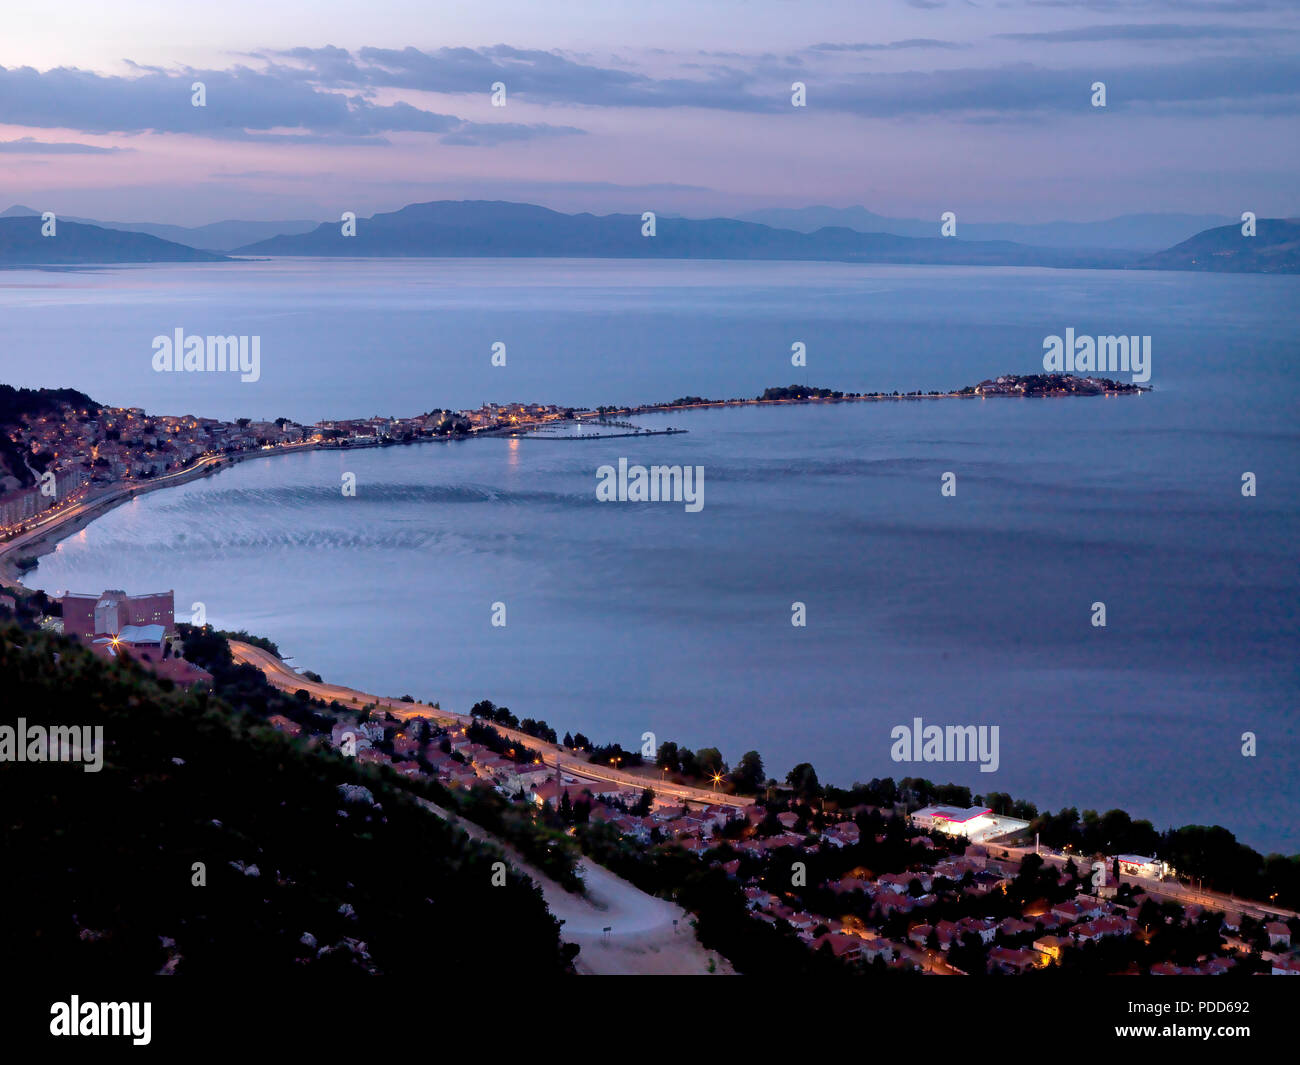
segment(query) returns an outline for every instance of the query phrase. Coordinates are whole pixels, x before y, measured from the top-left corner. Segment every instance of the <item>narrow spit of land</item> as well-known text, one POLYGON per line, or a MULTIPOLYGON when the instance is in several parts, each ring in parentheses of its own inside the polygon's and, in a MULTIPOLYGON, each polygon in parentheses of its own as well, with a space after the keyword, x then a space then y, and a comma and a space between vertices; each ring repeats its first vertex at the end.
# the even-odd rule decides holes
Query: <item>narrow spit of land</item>
POLYGON ((1007 397, 1016 398, 1045 398, 1059 396, 1111 396, 1142 393, 1150 388, 1104 378, 1054 374, 1005 375, 954 391, 853 393, 796 384, 768 389, 759 397, 716 400, 691 395, 665 403, 628 407, 600 407, 595 410, 566 409, 567 416, 518 417, 470 427, 450 433, 414 434, 396 440, 368 434, 354 439, 318 436, 322 423, 316 427, 318 437, 289 442, 203 456, 187 466, 149 479, 88 484, 32 519, 0 544, 0 585, 21 587, 21 574, 34 559, 55 549, 57 543, 114 507, 146 492, 181 484, 251 458, 326 448, 374 447, 407 443, 464 439, 476 436, 564 440, 596 439, 620 436, 669 435, 688 431, 673 427, 655 430, 612 419, 629 416, 714 408, 864 402, 1007 397), (617 432, 583 431, 583 425, 614 428, 617 432), (556 428, 573 426, 577 432, 560 434, 556 428))

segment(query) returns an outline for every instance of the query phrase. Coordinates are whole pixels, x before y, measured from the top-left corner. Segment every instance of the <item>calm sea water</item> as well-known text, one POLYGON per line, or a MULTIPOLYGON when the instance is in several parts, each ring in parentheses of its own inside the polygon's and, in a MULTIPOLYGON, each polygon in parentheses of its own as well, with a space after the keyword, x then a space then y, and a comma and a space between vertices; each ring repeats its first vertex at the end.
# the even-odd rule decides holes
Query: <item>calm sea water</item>
POLYGON ((1036 372, 1046 334, 1151 334, 1155 393, 1117 399, 941 401, 710 411, 640 419, 690 430, 679 436, 575 442, 487 440, 263 459, 119 508, 60 546, 31 577, 45 590, 176 589, 179 617, 200 600, 215 624, 268 634, 297 665, 360 688, 437 700, 459 710, 484 697, 594 739, 639 746, 644 731, 694 747, 716 744, 731 761, 756 747, 774 776, 805 760, 834 782, 917 774, 1025 796, 1046 807, 1124 808, 1157 824, 1222 823, 1257 848, 1300 850, 1296 539, 1300 485, 1295 364, 1300 279, 1166 274, 869 267, 826 263, 287 262, 0 275, 3 381, 80 388, 102 401, 169 413, 300 418, 384 414, 511 400, 588 404, 751 393, 793 379, 849 390, 949 388, 1005 372, 1036 372), (257 383, 151 372, 150 340, 179 326, 190 333, 260 334, 263 378, 257 383), (927 723, 999 725, 1000 768, 892 762, 889 730, 919 716, 927 723), (618 461, 703 465, 706 506, 597 503, 595 468, 618 461), (788 363, 793 341, 808 345, 807 374, 788 363), (489 366, 492 342, 507 343, 507 367, 489 366), (1258 497, 1241 497, 1242 472, 1258 475, 1258 497), (943 472, 957 473, 957 497, 940 497, 943 472), (790 625, 792 602, 806 603, 807 628, 790 625), (1091 603, 1106 603, 1107 627, 1090 625, 1091 603), (507 627, 490 626, 492 603, 506 603, 507 627), (1257 734, 1258 755, 1241 756, 1244 731, 1257 734), (356 498, 341 495, 342 473, 356 474, 356 498))

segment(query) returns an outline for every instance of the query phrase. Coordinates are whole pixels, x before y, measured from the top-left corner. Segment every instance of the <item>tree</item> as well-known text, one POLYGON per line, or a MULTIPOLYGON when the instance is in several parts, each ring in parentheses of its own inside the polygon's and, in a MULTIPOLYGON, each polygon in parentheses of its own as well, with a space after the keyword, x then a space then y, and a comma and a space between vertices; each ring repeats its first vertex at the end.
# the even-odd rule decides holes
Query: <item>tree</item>
POLYGON ((727 773, 727 767, 719 750, 713 747, 699 749, 696 756, 702 775, 712 776, 716 774, 723 774, 727 773))
POLYGON ((732 776, 733 780, 738 791, 748 793, 757 792, 762 786, 765 779, 764 769, 761 757, 757 751, 751 750, 744 754, 732 776))
POLYGON ((987 971, 987 950, 979 935, 971 932, 961 935, 961 943, 953 943, 949 951, 949 959, 951 964, 969 975, 976 976, 985 975, 987 971))
POLYGON ((799 763, 787 774, 786 783, 791 786, 800 797, 806 799, 821 795, 821 789, 814 767, 809 763, 799 763))
POLYGON ((674 772, 678 770, 680 763, 680 756, 677 743, 666 741, 660 744, 656 757, 656 764, 659 769, 667 769, 674 772))
POLYGON ((682 775, 688 777, 699 777, 701 773, 700 767, 694 752, 686 748, 681 748, 680 752, 679 769, 682 775))

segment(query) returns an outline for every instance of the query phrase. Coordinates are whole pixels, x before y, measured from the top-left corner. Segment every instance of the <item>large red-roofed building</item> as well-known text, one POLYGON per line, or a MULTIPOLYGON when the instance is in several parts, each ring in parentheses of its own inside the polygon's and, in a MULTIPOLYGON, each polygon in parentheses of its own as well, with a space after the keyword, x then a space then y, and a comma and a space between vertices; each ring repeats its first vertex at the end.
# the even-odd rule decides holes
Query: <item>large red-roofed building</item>
POLYGON ((84 636, 115 636, 128 626, 162 625, 165 636, 174 633, 174 591, 128 596, 124 591, 109 589, 98 595, 67 593, 61 598, 65 634, 84 636))

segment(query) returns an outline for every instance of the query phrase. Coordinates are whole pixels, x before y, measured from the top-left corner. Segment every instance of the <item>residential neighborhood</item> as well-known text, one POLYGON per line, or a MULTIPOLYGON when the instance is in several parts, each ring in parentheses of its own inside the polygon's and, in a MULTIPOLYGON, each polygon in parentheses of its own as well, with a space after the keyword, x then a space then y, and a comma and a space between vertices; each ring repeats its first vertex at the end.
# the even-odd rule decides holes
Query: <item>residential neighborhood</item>
POLYGON ((591 414, 586 410, 531 403, 485 403, 475 410, 437 410, 411 417, 382 417, 329 420, 306 426, 286 418, 262 421, 243 417, 233 422, 189 415, 149 415, 142 409, 52 404, 40 414, 23 414, 11 424, 0 425, 7 447, 0 455, 0 536, 16 535, 47 509, 77 502, 104 488, 140 484, 196 467, 200 460, 242 456, 285 449, 374 447, 419 440, 511 431, 591 414))
MULTIPOLYGON (((1108 870, 1098 884, 1086 862, 1057 869, 1032 854, 1019 858, 993 841, 981 843, 919 823, 896 809, 869 806, 829 812, 786 792, 770 793, 743 807, 654 796, 652 777, 643 788, 601 783, 567 766, 558 770, 512 745, 485 723, 441 726, 423 719, 389 720, 376 707, 361 724, 341 719, 326 738, 332 747, 408 777, 431 776, 450 789, 490 789, 579 830, 611 832, 649 855, 678 851, 723 874, 740 888, 749 918, 854 971, 904 970, 937 975, 988 974, 1015 975, 1056 971, 1223 975, 1235 972, 1300 976, 1300 955, 1289 946, 1300 922, 1261 922, 1236 912, 1180 905, 1108 870)), ((917 820, 932 823, 924 810, 917 820)))

